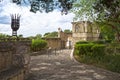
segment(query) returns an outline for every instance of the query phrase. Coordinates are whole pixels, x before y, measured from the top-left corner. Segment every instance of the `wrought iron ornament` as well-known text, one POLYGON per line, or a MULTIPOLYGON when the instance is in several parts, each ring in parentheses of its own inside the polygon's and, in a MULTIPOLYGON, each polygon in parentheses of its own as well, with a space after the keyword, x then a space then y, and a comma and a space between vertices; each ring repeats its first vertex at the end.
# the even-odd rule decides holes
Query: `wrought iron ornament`
POLYGON ((18 14, 13 15, 12 13, 11 18, 11 24, 12 32, 12 36, 17 36, 17 30, 19 29, 20 25, 20 15, 18 14))

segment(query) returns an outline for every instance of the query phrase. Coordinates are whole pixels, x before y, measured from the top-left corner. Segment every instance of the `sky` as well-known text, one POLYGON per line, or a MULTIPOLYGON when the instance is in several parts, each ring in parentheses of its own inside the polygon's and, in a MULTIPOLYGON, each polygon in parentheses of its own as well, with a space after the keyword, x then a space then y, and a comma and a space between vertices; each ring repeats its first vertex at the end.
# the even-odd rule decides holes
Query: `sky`
POLYGON ((70 30, 72 29, 72 25, 71 23, 73 20, 74 15, 73 13, 69 13, 66 15, 61 15, 61 12, 59 10, 55 10, 52 12, 47 13, 43 13, 37 12, 38 13, 33 13, 28 10, 30 10, 30 6, 24 6, 26 5, 19 6, 10 2, 9 0, 3 0, 0 4, 0 33, 2 33, 12 35, 11 22, 11 16, 9 15, 14 14, 18 14, 18 12, 21 16, 20 21, 20 27, 18 31, 17 30, 18 35, 22 34, 25 37, 32 36, 36 36, 34 35, 40 34, 44 35, 45 33, 50 32, 57 31, 59 27, 60 28, 64 31, 66 29, 70 29, 70 30))

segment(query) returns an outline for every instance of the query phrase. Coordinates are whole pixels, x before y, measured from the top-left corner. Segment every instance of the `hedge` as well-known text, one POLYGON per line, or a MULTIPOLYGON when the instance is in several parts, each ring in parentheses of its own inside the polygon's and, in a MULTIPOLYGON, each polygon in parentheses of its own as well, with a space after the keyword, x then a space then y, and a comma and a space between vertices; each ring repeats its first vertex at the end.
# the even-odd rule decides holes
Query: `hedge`
POLYGON ((87 53, 91 53, 92 52, 91 47, 94 45, 92 44, 76 44, 75 47, 75 51, 76 51, 78 55, 87 55, 87 53))
POLYGON ((92 49, 92 55, 95 57, 101 57, 105 55, 105 45, 101 44, 94 44, 96 45, 92 46, 91 51, 92 49))
POLYGON ((79 43, 75 44, 75 50, 74 55, 75 53, 75 58, 79 61, 85 63, 90 64, 104 68, 109 70, 112 71, 120 73, 120 61, 119 63, 120 59, 120 43, 112 43, 108 44, 104 43, 106 44, 100 44, 103 42, 98 43, 100 42, 95 43, 97 42, 90 42, 83 44, 82 42, 82 45, 79 41, 79 43))
POLYGON ((47 42, 45 40, 39 39, 33 39, 32 41, 31 50, 34 51, 41 51, 39 50, 43 49, 47 47, 47 42))

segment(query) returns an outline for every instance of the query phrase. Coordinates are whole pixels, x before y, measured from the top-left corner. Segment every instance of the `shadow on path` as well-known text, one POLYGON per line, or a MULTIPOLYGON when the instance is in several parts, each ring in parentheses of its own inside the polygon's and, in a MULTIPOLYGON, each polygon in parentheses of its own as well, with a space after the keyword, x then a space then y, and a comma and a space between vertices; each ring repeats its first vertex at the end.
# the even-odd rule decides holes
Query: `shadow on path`
POLYGON ((120 80, 120 74, 114 73, 103 69, 97 68, 93 66, 87 65, 73 61, 74 60, 71 60, 70 56, 71 50, 63 50, 60 52, 55 53, 57 54, 53 53, 49 53, 44 55, 32 56, 31 55, 31 60, 30 69, 31 69, 29 78, 26 80, 120 80))

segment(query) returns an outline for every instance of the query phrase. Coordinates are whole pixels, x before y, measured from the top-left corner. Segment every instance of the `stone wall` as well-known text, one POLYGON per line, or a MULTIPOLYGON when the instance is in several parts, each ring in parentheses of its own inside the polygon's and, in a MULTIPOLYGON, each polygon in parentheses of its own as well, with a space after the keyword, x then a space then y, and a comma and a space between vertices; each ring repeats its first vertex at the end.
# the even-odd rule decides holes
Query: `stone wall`
POLYGON ((12 55, 13 57, 12 51, 4 48, 0 48, 0 72, 4 71, 8 69, 12 66, 12 55))
POLYGON ((47 41, 48 47, 52 49, 60 49, 64 48, 64 41, 63 41, 59 38, 42 38, 47 41))
POLYGON ((48 47, 50 47, 52 49, 63 49, 68 48, 66 46, 68 37, 71 37, 72 35, 72 33, 65 33, 60 29, 62 28, 58 28, 58 37, 56 38, 42 38, 47 41, 48 47))
POLYGON ((0 39, 0 80, 24 80, 28 74, 29 68, 30 57, 28 53, 29 53, 30 49, 30 47, 31 41, 27 39, 17 39, 19 38, 15 39, 9 38, 9 39, 7 38, 5 39, 0 39))
POLYGON ((72 33, 64 33, 61 28, 58 28, 58 38, 60 38, 62 43, 63 43, 63 46, 65 46, 63 48, 71 48, 71 46, 68 47, 68 44, 70 44, 69 39, 70 37, 72 37, 72 33), (69 43, 68 42, 69 42, 69 43))

